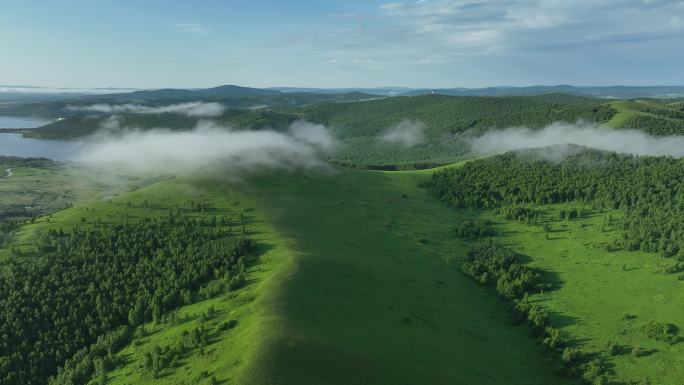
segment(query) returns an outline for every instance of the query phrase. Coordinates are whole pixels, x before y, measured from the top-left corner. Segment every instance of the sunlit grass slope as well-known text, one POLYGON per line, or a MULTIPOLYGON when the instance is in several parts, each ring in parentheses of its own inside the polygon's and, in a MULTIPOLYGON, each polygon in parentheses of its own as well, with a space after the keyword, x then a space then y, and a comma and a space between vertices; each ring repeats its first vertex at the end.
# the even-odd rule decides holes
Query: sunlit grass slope
POLYGON ((621 100, 609 103, 616 112, 606 124, 608 127, 617 128, 628 128, 640 130, 653 135, 680 135, 684 133, 684 111, 679 104, 657 102, 652 100, 621 100))
POLYGON ((257 356, 235 380, 241 384, 537 384, 560 383, 546 367, 536 348, 522 330, 508 327, 499 302, 459 273, 457 268, 446 263, 447 257, 460 254, 462 246, 450 234, 454 216, 417 187, 421 175, 338 170, 331 176, 272 176, 253 181, 253 195, 261 202, 294 253, 295 266, 272 298, 272 306, 278 307, 280 332, 266 335, 257 356))
POLYGON ((175 384, 190 383, 214 377, 229 379, 247 362, 263 338, 277 330, 272 327, 279 322, 267 322, 278 312, 268 304, 264 304, 265 294, 278 291, 273 284, 283 280, 278 277, 288 272, 293 257, 283 240, 264 219, 261 211, 254 210, 253 201, 246 195, 238 193, 217 179, 167 180, 149 187, 130 192, 119 192, 118 196, 106 200, 81 202, 72 208, 42 217, 24 226, 17 232, 12 246, 21 250, 22 258, 31 258, 35 253, 34 240, 49 229, 65 229, 90 226, 94 224, 112 226, 146 217, 164 216, 170 212, 187 211, 190 202, 207 204, 208 209, 197 216, 209 219, 215 215, 237 219, 244 218, 246 232, 258 245, 258 261, 247 269, 247 285, 242 289, 182 307, 176 314, 180 322, 151 323, 145 326, 146 335, 135 339, 134 344, 117 354, 125 366, 106 375, 107 383, 129 384, 146 382, 175 384), (211 341, 206 348, 192 350, 184 354, 176 367, 162 370, 160 376, 153 378, 150 372, 139 370, 141 354, 152 351, 155 346, 167 346, 180 340, 184 331, 201 325, 210 330, 211 341), (229 328, 224 327, 227 322, 236 323, 229 328))
MULTIPOLYGON (((665 268, 674 262, 651 253, 620 251, 607 252, 607 247, 618 234, 617 221, 612 225, 605 225, 610 217, 619 218, 619 211, 599 213, 591 212, 584 219, 568 221, 559 220, 559 212, 565 205, 540 206, 545 212, 543 222, 530 226, 516 221, 505 221, 502 217, 489 213, 484 216, 494 222, 501 235, 494 240, 530 258, 529 264, 539 267, 554 274, 558 281, 558 290, 531 296, 532 301, 538 302, 551 311, 551 323, 567 333, 587 352, 596 353, 608 364, 620 383, 642 383, 669 385, 681 384, 684 379, 684 343, 671 344, 654 340, 646 335, 644 325, 651 321, 670 323, 680 327, 684 327, 684 281, 678 280, 677 274, 665 274, 665 268), (553 230, 547 240, 541 224, 551 224, 553 230), (609 342, 618 347, 611 355, 606 348, 609 342)), ((462 211, 460 216, 466 216, 468 212, 462 211)))
POLYGON ((387 173, 341 169, 324 175, 279 172, 231 185, 218 179, 184 178, 167 181, 113 198, 80 206, 45 217, 22 229, 18 236, 28 253, 32 238, 51 227, 85 226, 97 220, 113 224, 143 216, 161 215, 192 200, 210 203, 219 212, 245 215, 249 234, 260 244, 259 262, 249 268, 247 287, 178 309, 178 321, 146 325, 147 332, 118 354, 125 365, 106 375, 106 384, 175 384, 218 383, 247 385, 284 384, 392 384, 556 384, 564 382, 552 374, 534 342, 528 338, 525 330, 509 326, 501 304, 489 293, 463 276, 450 258, 462 254, 464 245, 453 237, 452 228, 459 218, 417 186, 426 173, 387 173), (145 352, 177 342, 184 333, 202 324, 210 331, 211 339, 206 347, 187 352, 170 368, 163 369, 157 377, 140 367, 145 352), (232 328, 221 327, 228 320, 238 321, 232 328))

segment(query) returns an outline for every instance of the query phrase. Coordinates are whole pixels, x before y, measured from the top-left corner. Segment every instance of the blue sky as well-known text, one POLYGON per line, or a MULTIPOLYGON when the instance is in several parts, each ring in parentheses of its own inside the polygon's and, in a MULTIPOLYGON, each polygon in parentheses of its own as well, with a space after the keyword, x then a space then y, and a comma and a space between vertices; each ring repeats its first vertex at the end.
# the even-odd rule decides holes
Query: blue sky
POLYGON ((684 0, 546 0, 492 1, 470 0, 420 0, 404 1, 346 0, 294 1, 228 0, 163 1, 95 0, 3 0, 0 6, 0 83, 57 87, 204 87, 226 84, 253 86, 358 87, 391 86, 426 87, 468 87, 545 84, 612 85, 684 84, 684 0))

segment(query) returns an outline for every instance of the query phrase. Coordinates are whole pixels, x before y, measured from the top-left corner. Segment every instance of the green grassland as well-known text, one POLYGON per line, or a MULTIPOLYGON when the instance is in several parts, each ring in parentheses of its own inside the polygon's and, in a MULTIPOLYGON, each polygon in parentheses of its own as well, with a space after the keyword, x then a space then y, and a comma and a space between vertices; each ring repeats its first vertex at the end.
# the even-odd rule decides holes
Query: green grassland
POLYGON ((187 204, 188 200, 207 202, 215 211, 246 215, 248 232, 259 243, 259 262, 249 267, 247 287, 179 308, 180 322, 145 325, 148 332, 119 353, 125 365, 107 374, 107 383, 176 384, 210 383, 215 377, 218 383, 251 384, 425 384, 534 384, 565 383, 551 372, 535 343, 526 336, 525 330, 508 325, 505 313, 496 299, 461 274, 449 261, 461 254, 464 244, 452 236, 450 228, 460 219, 416 186, 428 173, 387 173, 338 169, 332 174, 276 173, 250 179, 236 185, 213 178, 176 178, 123 194, 106 201, 91 201, 37 220, 18 231, 17 239, 26 255, 31 255, 32 240, 49 229, 96 223, 116 224, 142 217, 150 217, 187 204), (200 323, 211 331, 210 345, 186 353, 174 367, 163 370, 157 379, 138 368, 143 353, 172 342, 200 323), (229 330, 221 330, 220 323, 236 319, 237 325, 229 330), (203 321, 201 315, 213 307, 214 314, 203 321))
POLYGON ((543 279, 552 284, 551 289, 532 291, 527 298, 534 305, 540 306, 549 313, 547 326, 560 330, 570 341, 570 348, 580 348, 585 357, 598 358, 613 384, 680 384, 684 379, 684 373, 678 369, 684 361, 684 347, 680 329, 684 323, 684 312, 678 304, 683 300, 682 256, 677 248, 667 248, 669 238, 676 242, 682 238, 677 234, 680 178, 676 176, 682 169, 681 160, 661 157, 634 157, 585 149, 559 163, 544 161, 544 150, 519 151, 468 163, 460 168, 446 169, 439 173, 427 185, 431 191, 456 209, 454 215, 467 221, 459 228, 459 234, 478 234, 483 234, 483 223, 494 227, 486 233, 496 245, 518 252, 522 262, 543 272, 543 279), (665 334, 653 333, 653 325, 664 326, 665 334))
POLYGON ((606 125, 613 128, 625 128, 638 129, 653 135, 680 135, 684 133, 684 111, 680 103, 671 103, 655 100, 621 100, 610 103, 616 112, 606 125))
POLYGON ((455 238, 453 229, 469 219, 491 219, 498 233, 493 241, 525 255, 527 264, 542 268, 556 284, 554 290, 530 296, 531 301, 549 309, 551 324, 566 333, 581 350, 597 355, 607 364, 613 380, 625 383, 650 378, 652 384, 680 384, 683 345, 656 341, 646 336, 641 326, 651 320, 684 325, 684 312, 674 304, 682 302, 681 280, 662 271, 672 262, 642 251, 606 251, 619 229, 606 222, 609 215, 617 221, 621 212, 585 209, 582 219, 558 220, 561 208, 577 207, 577 203, 535 206, 544 212, 543 218, 528 224, 507 220, 493 211, 451 210, 418 186, 435 171, 399 172, 366 171, 338 168, 329 173, 276 172, 229 183, 218 175, 171 178, 139 189, 123 189, 108 200, 90 199, 21 227, 13 243, 27 256, 35 255, 32 241, 48 230, 103 223, 110 225, 160 215, 199 200, 212 208, 202 215, 245 215, 248 233, 259 245, 258 262, 249 267, 246 287, 178 308, 174 319, 145 325, 146 332, 117 354, 122 364, 106 375, 106 384, 197 384, 216 382, 230 384, 399 384, 557 384, 571 381, 555 376, 541 349, 524 328, 511 326, 500 300, 460 273, 458 266, 469 242, 455 238), (158 377, 139 367, 145 353, 181 340, 183 333, 201 325, 210 331, 211 338, 207 346, 188 351, 171 367, 163 369, 158 377), (619 347, 615 355, 605 350, 608 342, 619 347), (232 328, 221 327, 229 320, 237 322, 232 328), (630 352, 637 349, 647 353, 642 357, 630 352), (542 226, 552 225, 548 238, 542 226))
POLYGON ((614 373, 614 379, 626 383, 641 383, 646 377, 654 384, 678 384, 684 381, 684 373, 678 369, 684 362, 684 344, 678 343, 673 345, 648 338, 641 327, 646 323, 654 320, 684 326, 684 310, 678 304, 684 301, 683 281, 677 279, 677 275, 664 273, 665 268, 672 264, 671 260, 663 259, 652 253, 624 250, 608 252, 607 247, 618 234, 616 226, 603 226, 609 216, 616 219, 620 216, 619 210, 602 212, 585 210, 586 216, 577 220, 560 220, 558 213, 573 205, 546 205, 534 207, 544 212, 543 219, 530 224, 507 220, 493 212, 479 213, 463 210, 456 214, 464 218, 470 216, 493 221, 499 235, 494 238, 495 242, 512 249, 529 258, 528 264, 551 273, 558 289, 530 296, 531 300, 550 310, 552 325, 566 332, 584 351, 598 354, 609 366, 614 373), (608 353, 605 348, 609 342, 619 347, 616 355, 608 353), (638 348, 648 352, 639 358, 630 352, 638 348), (550 224, 553 228, 547 239, 543 224, 550 224))
POLYGON ((478 383, 482 384, 537 383, 555 381, 534 347, 519 330, 505 326, 505 318, 496 302, 474 286, 446 263, 446 257, 456 255, 462 245, 450 235, 450 216, 418 189, 416 175, 339 170, 334 176, 303 178, 296 182, 290 178, 262 179, 257 185, 257 197, 266 202, 277 226, 291 240, 297 253, 295 268, 278 297, 286 333, 267 342, 268 350, 261 360, 257 360, 242 383, 349 384, 353 383, 394 384, 441 384, 478 383), (504 347, 509 352, 506 356, 495 353, 504 347))
MULTIPOLYGON (((530 295, 530 300, 550 311, 550 323, 571 337, 574 345, 602 359, 615 383, 681 384, 684 378, 679 368, 684 362, 684 343, 669 344, 647 337, 642 326, 652 320, 684 327, 682 284, 676 275, 663 273, 673 261, 642 251, 607 251, 621 232, 607 217, 620 218, 622 211, 591 209, 577 220, 559 220, 559 210, 580 204, 576 202, 538 206, 544 215, 530 224, 507 220, 495 212, 449 208, 421 186, 434 172, 458 168, 474 160, 461 160, 466 156, 465 135, 511 126, 541 127, 555 121, 607 123, 612 128, 638 128, 655 135, 680 133, 681 105, 651 100, 609 101, 562 95, 499 98, 426 95, 292 108, 227 110, 218 122, 247 129, 285 129, 297 118, 328 125, 343 145, 332 161, 346 166, 401 170, 462 161, 430 170, 387 172, 338 167, 320 172, 270 172, 237 179, 218 170, 193 175, 147 179, 122 175, 105 179, 84 169, 59 164, 23 165, 0 161, 0 172, 11 167, 12 176, 0 179, 0 219, 30 219, 0 243, 0 256, 25 261, 41 258, 37 243, 48 230, 120 225, 144 218, 153 218, 203 202, 209 209, 191 214, 207 221, 217 214, 241 219, 247 235, 257 243, 256 261, 247 267, 247 286, 185 304, 159 321, 148 323, 118 355, 118 367, 92 380, 92 384, 327 384, 442 384, 523 385, 575 383, 555 375, 552 362, 525 326, 512 326, 503 300, 461 273, 460 261, 473 242, 457 238, 453 230, 469 220, 490 219, 498 233, 492 241, 522 254, 525 264, 541 268, 556 289, 530 295), (146 354, 177 343, 199 326, 209 335, 205 345, 189 349, 157 375, 142 367, 146 354), (411 149, 378 145, 378 135, 408 117, 426 123, 426 141, 411 149), (618 349, 606 350, 609 343, 618 349)), ((197 121, 168 115, 148 116, 124 115, 125 125, 188 129, 197 121)), ((78 115, 34 132, 38 135, 81 135, 99 120, 78 115)))

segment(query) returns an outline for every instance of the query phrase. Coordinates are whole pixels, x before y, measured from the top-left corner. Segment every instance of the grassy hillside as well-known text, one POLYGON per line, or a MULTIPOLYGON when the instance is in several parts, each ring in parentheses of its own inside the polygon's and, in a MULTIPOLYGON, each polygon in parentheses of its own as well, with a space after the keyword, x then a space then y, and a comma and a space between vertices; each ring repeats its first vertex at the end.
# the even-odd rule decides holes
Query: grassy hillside
POLYGON ((628 128, 641 130, 653 135, 679 135, 684 134, 684 110, 681 103, 672 103, 668 101, 644 100, 623 100, 610 103, 617 112, 607 124, 609 126, 615 128, 628 128))
POLYGON ((453 237, 449 228, 459 220, 416 186, 427 174, 338 170, 334 175, 274 174, 256 178, 234 187, 215 179, 175 179, 120 195, 110 200, 79 205, 24 226, 17 235, 17 245, 30 257, 34 240, 48 229, 106 223, 111 225, 158 215, 187 206, 189 200, 207 202, 214 212, 243 213, 248 231, 259 247, 259 261, 247 270, 248 284, 241 290, 222 293, 183 307, 154 324, 150 322, 129 346, 116 355, 121 367, 97 378, 106 383, 212 383, 267 384, 339 384, 362 383, 385 384, 407 383, 412 384, 536 384, 563 383, 551 373, 535 344, 526 337, 524 329, 508 326, 505 314, 497 300, 463 276, 448 261, 461 253, 463 243, 453 237), (206 345, 186 349, 173 364, 162 369, 156 377, 141 367, 146 354, 183 340, 183 333, 202 325, 210 337, 206 345))
POLYGON ((586 207, 582 218, 567 221, 559 219, 560 211, 579 207, 574 204, 536 205, 531 207, 543 213, 539 219, 528 223, 508 220, 505 216, 494 211, 478 212, 459 210, 455 215, 467 217, 475 221, 490 221, 497 234, 492 240, 497 244, 509 248, 525 256, 528 266, 540 268, 552 274, 555 290, 530 295, 530 302, 548 310, 550 325, 562 331, 572 344, 586 354, 603 362, 613 383, 667 385, 680 383, 684 378, 682 372, 676 369, 684 363, 684 345, 680 342, 674 344, 649 337, 645 327, 653 321, 677 326, 684 325, 684 312, 677 304, 684 300, 681 281, 675 275, 664 272, 672 265, 672 260, 662 259, 653 253, 622 251, 607 252, 606 248, 620 232, 617 220, 621 215, 619 211, 594 211, 586 207), (617 221, 601 232, 609 216, 617 221), (544 225, 551 225, 552 229, 548 236, 544 229, 544 225))
POLYGON ((677 384, 684 380, 683 372, 674 369, 684 363, 684 344, 679 329, 684 323, 684 313, 677 304, 682 301, 682 254, 679 245, 680 177, 674 176, 684 170, 681 160, 668 158, 634 157, 586 150, 577 152, 559 163, 547 162, 540 151, 512 153, 469 163, 462 168, 440 171, 430 183, 431 190, 452 206, 461 208, 454 215, 469 216, 471 221, 458 233, 481 235, 487 227, 494 243, 520 253, 527 266, 540 268, 553 283, 553 290, 529 293, 528 301, 547 310, 549 326, 561 331, 573 349, 579 349, 585 360, 598 359, 610 380, 619 383, 677 384))
POLYGON ((672 274, 664 273, 673 263, 652 253, 621 251, 607 252, 606 248, 621 231, 616 224, 601 232, 601 227, 608 217, 619 218, 620 212, 600 212, 588 211, 581 220, 569 221, 557 219, 563 205, 536 207, 545 213, 540 223, 553 225, 548 241, 541 226, 532 226, 504 220, 501 216, 488 217, 498 223, 497 229, 504 236, 498 241, 530 257, 530 265, 554 272, 561 284, 558 290, 532 296, 531 300, 549 309, 552 323, 572 336, 584 351, 597 353, 614 371, 616 379, 623 382, 650 380, 652 384, 678 384, 684 380, 684 373, 675 369, 684 365, 684 343, 672 343, 651 339, 644 329, 649 322, 669 323, 678 327, 684 324, 684 311, 677 304, 683 301, 682 281, 672 274))

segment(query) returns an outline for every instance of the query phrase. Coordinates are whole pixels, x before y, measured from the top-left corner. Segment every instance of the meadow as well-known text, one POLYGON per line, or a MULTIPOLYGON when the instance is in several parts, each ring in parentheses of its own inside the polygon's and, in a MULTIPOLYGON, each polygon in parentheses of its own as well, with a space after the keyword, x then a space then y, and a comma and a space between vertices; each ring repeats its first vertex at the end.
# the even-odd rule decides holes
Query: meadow
POLYGON ((175 179, 123 194, 106 201, 94 201, 52 214, 23 227, 17 234, 17 245, 30 257, 33 239, 52 228, 64 228, 98 222, 113 224, 161 214, 192 199, 210 203, 214 209, 244 214, 248 234, 259 245, 258 261, 247 270, 247 285, 238 291, 221 294, 173 310, 175 321, 161 321, 144 325, 146 332, 117 354, 121 365, 101 378, 110 383, 178 383, 198 383, 285 384, 414 383, 481 384, 558 383, 535 344, 521 328, 508 325, 506 315, 498 300, 463 276, 452 263, 465 245, 451 235, 451 224, 459 220, 416 185, 427 174, 373 172, 337 169, 333 175, 275 174, 255 178, 236 186, 212 179, 175 179), (162 370, 157 377, 139 365, 145 354, 182 339, 183 333, 201 324, 212 333, 208 345, 186 351, 172 367, 162 370), (225 330, 220 325, 234 319, 235 326, 225 330))

